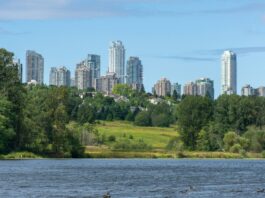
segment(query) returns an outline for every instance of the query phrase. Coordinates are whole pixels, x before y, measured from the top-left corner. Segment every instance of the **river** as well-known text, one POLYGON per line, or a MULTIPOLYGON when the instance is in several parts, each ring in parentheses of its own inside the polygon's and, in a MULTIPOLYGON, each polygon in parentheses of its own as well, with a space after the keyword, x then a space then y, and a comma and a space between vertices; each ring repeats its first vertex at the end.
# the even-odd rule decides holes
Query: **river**
POLYGON ((217 198, 221 197, 230 198, 238 197, 243 198, 252 198, 265 197, 265 161, 261 160, 188 160, 190 159, 178 160, 140 159, 81 159, 59 160, 50 159, 52 160, 12 160, 0 161, 0 197, 3 198, 17 197, 21 198, 50 197, 67 197, 102 198, 105 193, 109 192, 112 198, 168 198, 183 197, 196 198, 200 197, 205 198, 217 198))

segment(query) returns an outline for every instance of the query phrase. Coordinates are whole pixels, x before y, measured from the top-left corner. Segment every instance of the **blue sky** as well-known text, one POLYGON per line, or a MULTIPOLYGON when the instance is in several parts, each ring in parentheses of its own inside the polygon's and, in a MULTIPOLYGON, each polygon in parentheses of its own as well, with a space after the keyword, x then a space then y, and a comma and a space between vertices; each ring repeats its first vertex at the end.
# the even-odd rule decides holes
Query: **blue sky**
POLYGON ((87 53, 101 54, 101 75, 106 74, 108 62, 108 48, 111 41, 122 40, 126 49, 126 60, 130 56, 139 56, 144 66, 144 83, 147 91, 150 91, 154 83, 163 76, 173 81, 183 84, 201 77, 208 77, 214 80, 215 84, 216 95, 220 94, 220 57, 223 50, 230 49, 236 52, 238 56, 238 91, 244 84, 250 84, 255 87, 265 85, 265 0, 0 0, 0 46, 14 52, 16 57, 21 59, 25 66, 25 53, 27 49, 35 50, 43 55, 45 59, 45 82, 48 83, 49 71, 50 67, 65 65, 70 69, 73 75, 76 64, 86 57, 87 53))

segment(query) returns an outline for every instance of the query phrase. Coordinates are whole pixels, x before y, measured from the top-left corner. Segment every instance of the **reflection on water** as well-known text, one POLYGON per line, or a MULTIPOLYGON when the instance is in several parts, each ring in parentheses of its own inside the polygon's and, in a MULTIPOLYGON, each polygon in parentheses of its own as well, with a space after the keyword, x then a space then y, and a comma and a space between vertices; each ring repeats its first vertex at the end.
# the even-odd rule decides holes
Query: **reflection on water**
POLYGON ((231 197, 250 198, 265 197, 265 161, 259 160, 157 160, 153 159, 147 160, 134 159, 130 160, 109 159, 105 160, 81 159, 73 160, 40 160, 0 161, 0 197, 80 197, 93 198, 97 197, 102 198, 105 193, 109 192, 112 198, 134 198, 138 197, 158 198, 185 197, 194 198, 203 197, 201 198, 231 197))

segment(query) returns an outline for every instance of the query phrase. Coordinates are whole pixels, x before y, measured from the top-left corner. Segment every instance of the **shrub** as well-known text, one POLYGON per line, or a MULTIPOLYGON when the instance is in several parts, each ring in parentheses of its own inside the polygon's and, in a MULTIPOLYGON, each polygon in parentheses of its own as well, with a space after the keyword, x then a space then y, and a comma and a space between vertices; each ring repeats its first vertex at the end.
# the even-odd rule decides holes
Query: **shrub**
POLYGON ((137 141, 132 141, 128 139, 123 139, 119 141, 114 144, 113 148, 114 150, 127 151, 144 151, 151 150, 152 148, 151 146, 147 144, 141 139, 140 139, 137 141))
POLYGON ((150 114, 147 112, 145 111, 141 111, 143 112, 140 112, 136 115, 135 120, 135 125, 142 126, 151 126, 151 121, 150 114))
POLYGON ((110 135, 108 138, 108 141, 111 142, 115 142, 116 141, 116 137, 114 135, 110 135))
POLYGON ((262 157, 265 158, 265 151, 262 151, 262 157))
POLYGON ((234 145, 230 148, 230 152, 235 153, 241 153, 239 152, 243 149, 242 148, 240 144, 236 144, 234 145))
POLYGON ((166 114, 155 114, 153 115, 152 116, 152 124, 153 126, 162 127, 169 127, 170 123, 170 117, 166 114))

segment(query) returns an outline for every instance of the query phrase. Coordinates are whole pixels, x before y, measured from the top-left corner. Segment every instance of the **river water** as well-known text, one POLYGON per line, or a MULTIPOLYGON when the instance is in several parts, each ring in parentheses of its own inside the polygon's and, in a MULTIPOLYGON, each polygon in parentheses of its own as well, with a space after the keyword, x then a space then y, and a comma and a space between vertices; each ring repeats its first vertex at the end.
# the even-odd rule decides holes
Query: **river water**
POLYGON ((0 161, 0 198, 19 197, 19 198, 52 197, 71 197, 102 198, 105 193, 109 192, 112 198, 164 198, 185 197, 196 198, 200 197, 205 198, 233 197, 248 198, 254 198, 265 197, 265 161, 261 160, 190 160, 186 159, 182 160, 132 159, 128 160, 114 159, 75 159, 71 160, 22 160, 0 161))

